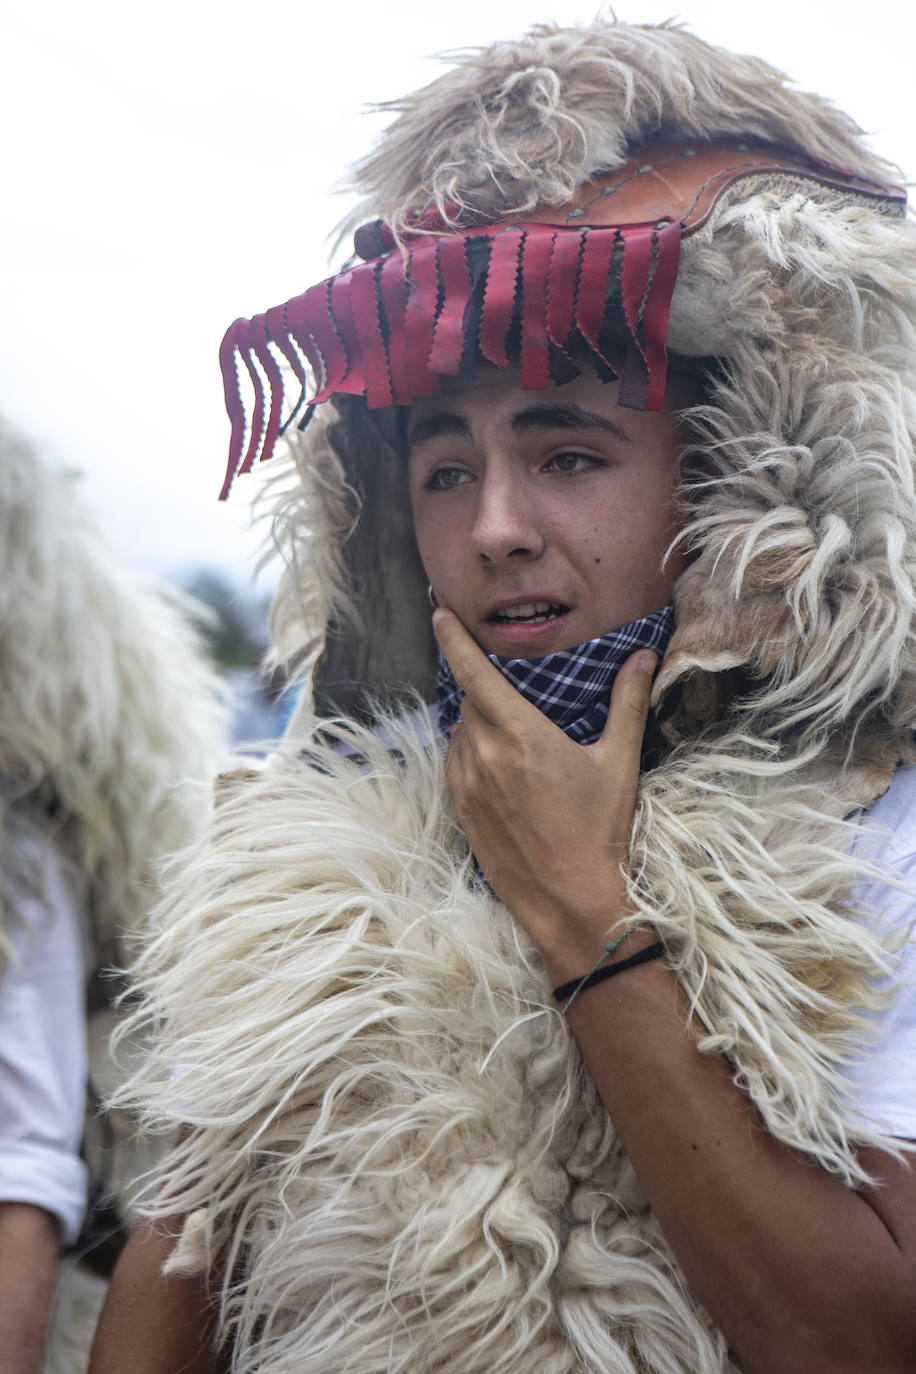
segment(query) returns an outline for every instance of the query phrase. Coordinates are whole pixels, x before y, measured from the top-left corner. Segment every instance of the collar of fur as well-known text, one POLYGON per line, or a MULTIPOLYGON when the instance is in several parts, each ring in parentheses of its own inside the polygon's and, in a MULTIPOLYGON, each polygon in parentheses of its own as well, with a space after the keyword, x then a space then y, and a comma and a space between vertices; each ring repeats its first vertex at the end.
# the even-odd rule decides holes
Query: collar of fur
MULTIPOLYGON (((244 1265, 248 1282, 225 1296, 224 1320, 237 1329, 239 1370, 422 1371, 454 1367, 471 1374, 602 1369, 710 1374, 730 1368, 721 1339, 693 1304, 557 1009, 538 958, 508 912, 479 884, 450 803, 441 758, 422 715, 386 722, 388 745, 360 726, 342 728, 347 754, 313 733, 306 752, 227 788, 209 841, 193 855, 138 972, 159 1036, 131 1092, 156 1130, 191 1127, 161 1170, 155 1213, 189 1215, 172 1269, 201 1270, 228 1244, 227 1274, 244 1265)), ((847 856, 849 829, 825 812, 818 789, 774 782, 761 766, 766 752, 747 744, 743 760, 711 748, 670 760, 644 782, 633 844, 633 900, 657 925, 707 1030, 701 1050, 725 1055, 773 1134, 853 1183, 860 1175, 853 1142, 877 1141, 840 1103, 839 1076, 884 953, 876 932, 839 909, 863 863, 847 856)))

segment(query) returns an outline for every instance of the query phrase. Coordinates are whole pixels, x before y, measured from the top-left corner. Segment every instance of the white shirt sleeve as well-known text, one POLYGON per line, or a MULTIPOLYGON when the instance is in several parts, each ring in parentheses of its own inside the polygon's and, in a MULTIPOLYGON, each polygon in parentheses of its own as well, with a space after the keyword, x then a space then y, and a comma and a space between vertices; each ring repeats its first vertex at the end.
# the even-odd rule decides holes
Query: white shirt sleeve
MULTIPOLYGON (((866 910, 873 911, 884 927, 908 936, 894 962, 894 973, 883 982, 892 992, 888 1007, 870 1016, 877 1033, 848 1068, 848 1102, 853 1111, 876 1130, 898 1138, 916 1140, 916 898, 880 883, 864 882, 856 889, 856 898, 866 910)), ((876 838, 866 841, 868 859, 893 869, 897 877, 916 886, 916 767, 900 768, 888 792, 863 815, 863 827, 876 838)))
POLYGON ((8 826, 7 843, 29 846, 28 868, 35 871, 35 881, 7 882, 7 901, 16 908, 4 920, 14 949, 0 977, 0 1201, 28 1203, 44 1208, 59 1220, 63 1244, 77 1240, 87 1202, 87 1169, 79 1155, 85 1113, 87 1068, 86 1013, 87 944, 82 886, 78 875, 59 854, 51 838, 30 827, 8 826))

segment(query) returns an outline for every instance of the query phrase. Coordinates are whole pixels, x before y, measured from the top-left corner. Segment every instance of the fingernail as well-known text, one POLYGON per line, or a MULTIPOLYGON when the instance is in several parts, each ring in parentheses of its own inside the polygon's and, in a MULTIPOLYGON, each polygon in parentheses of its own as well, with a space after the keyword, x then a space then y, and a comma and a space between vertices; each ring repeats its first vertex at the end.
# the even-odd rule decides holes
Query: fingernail
POLYGON ((657 655, 651 651, 641 651, 637 656, 637 665, 640 670, 650 675, 654 673, 658 660, 657 655))

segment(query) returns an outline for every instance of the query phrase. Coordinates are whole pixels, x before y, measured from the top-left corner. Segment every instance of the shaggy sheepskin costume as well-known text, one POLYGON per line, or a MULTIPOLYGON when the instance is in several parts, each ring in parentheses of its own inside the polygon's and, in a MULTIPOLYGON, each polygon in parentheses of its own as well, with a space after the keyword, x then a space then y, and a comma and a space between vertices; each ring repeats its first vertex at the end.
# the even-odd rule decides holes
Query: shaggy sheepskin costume
MULTIPOLYGON (((429 697, 433 659, 424 584, 405 513, 403 466, 364 402, 347 396, 317 406, 275 521, 288 561, 274 619, 279 657, 295 663, 318 635, 323 645, 287 752, 262 776, 229 780, 209 838, 191 858, 138 971, 157 1044, 134 1089, 154 1129, 189 1128, 163 1168, 153 1215, 186 1214, 170 1269, 194 1273, 224 1257, 223 1319, 238 1370, 274 1374, 459 1371, 463 1374, 717 1374, 734 1368, 723 1339, 691 1297, 588 1076, 529 939, 479 879, 456 819, 426 709, 398 716, 398 701, 429 697)), ((677 628, 654 688, 669 751, 641 781, 631 849, 630 900, 658 933, 705 1029, 701 1051, 725 1056, 771 1134, 853 1185, 862 1179, 858 1143, 897 1149, 844 1106, 841 1078, 889 955, 879 913, 855 912, 852 887, 869 869, 862 848, 850 855, 856 812, 885 790, 900 760, 913 761, 914 678, 914 234, 891 200, 791 168, 747 176, 727 189, 682 245, 667 342, 684 358, 708 359, 705 403, 690 411, 683 526, 693 560, 676 588, 677 628)), ((874 184, 894 178, 846 117, 757 61, 720 52, 677 28, 600 23, 583 29, 538 28, 521 41, 462 54, 456 68, 393 108, 398 118, 357 172, 366 204, 402 240, 432 207, 441 223, 499 223, 559 204, 654 140, 758 139, 874 184)))
MULTIPOLYGON (((23 826, 42 832, 84 880, 93 966, 103 974, 90 986, 89 1057, 95 1101, 119 1079, 108 1052, 108 1037, 115 1015, 110 1003, 123 986, 109 972, 127 964, 133 941, 156 899, 161 862, 202 830, 209 812, 210 776, 223 757, 224 714, 219 690, 180 602, 138 582, 119 566, 83 511, 75 474, 52 470, 24 439, 0 423, 0 702, 0 970, 9 958, 11 922, 18 920, 14 893, 42 890, 43 874, 31 870, 16 839, 23 826)), ((116 1226, 127 1205, 123 1192, 140 1170, 132 1122, 115 1114, 99 1122, 89 1113, 84 1142, 95 1204, 107 1207, 106 1223, 79 1244, 84 1253, 116 1226)), ((80 1265, 65 1259, 47 1367, 58 1374, 84 1370, 104 1287, 97 1264, 80 1265)))
POLYGON ((3 647, 0 656, 0 776, 3 807, 24 807, 35 817, 52 816, 56 839, 91 885, 95 946, 108 967, 123 967, 130 949, 124 943, 148 913, 162 860, 187 844, 208 817, 208 779, 224 758, 225 712, 220 690, 179 595, 144 584, 121 568, 83 510, 76 474, 56 471, 42 460, 28 442, 4 424, 0 428, 0 623, 3 647))

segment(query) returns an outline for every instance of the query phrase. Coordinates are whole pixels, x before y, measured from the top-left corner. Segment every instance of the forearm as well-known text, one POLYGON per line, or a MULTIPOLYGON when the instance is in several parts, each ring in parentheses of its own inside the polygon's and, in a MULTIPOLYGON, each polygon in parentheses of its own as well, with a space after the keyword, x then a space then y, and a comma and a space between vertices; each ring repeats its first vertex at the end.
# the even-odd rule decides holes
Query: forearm
MULTIPOLYGON (((916 1174, 884 1153, 873 1152, 865 1163, 886 1178, 886 1187, 853 1193, 831 1176, 790 1153, 763 1129, 749 1100, 735 1087, 726 1061, 699 1053, 683 997, 670 970, 656 960, 579 993, 567 1014, 592 1076, 690 1287, 725 1332, 750 1374, 904 1374, 916 1365, 916 1174)), ((447 758, 447 775, 462 824, 490 884, 538 945, 553 983, 564 984, 592 968, 610 931, 619 935, 631 919, 623 875, 633 820, 652 668, 643 651, 628 658, 615 680, 607 726, 598 742, 582 749, 516 698, 449 612, 436 612, 438 640, 466 694, 447 758)), ((655 939, 646 929, 628 936, 616 959, 655 939)))
POLYGON ((216 1347, 216 1309, 210 1281, 206 1275, 164 1278, 161 1271, 174 1243, 173 1236, 144 1224, 134 1232, 115 1271, 94 1342, 89 1374, 211 1374, 223 1374, 229 1367, 227 1356, 216 1347))
POLYGON ((916 1367, 912 1266, 900 1245, 913 1237, 895 1235, 871 1204, 822 1170, 785 1150, 763 1129, 749 1101, 732 1083, 729 1068, 723 1059, 698 1053, 684 998, 671 972, 658 963, 636 968, 580 995, 569 1010, 568 1017, 597 1087, 693 1292, 717 1321, 751 1374, 857 1370, 899 1373, 916 1367))
POLYGON ((26 1204, 8 1202, 0 1204, 0 1374, 36 1374, 41 1368, 52 1307, 57 1264, 58 1235, 56 1220, 42 1208, 26 1204))

